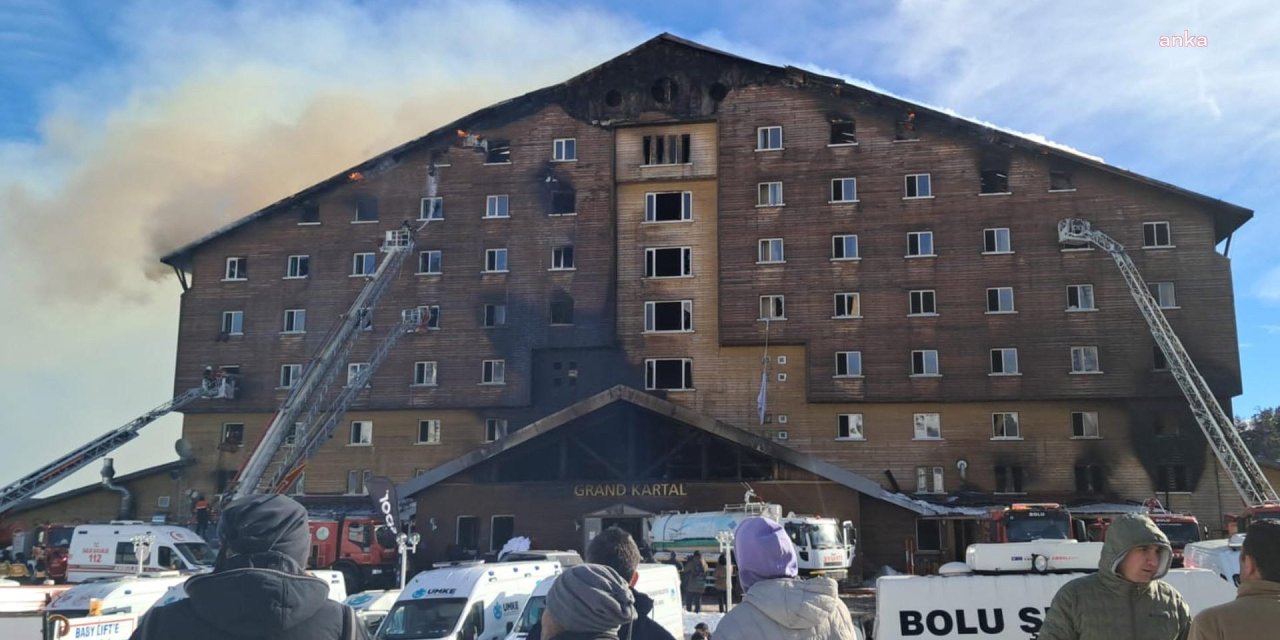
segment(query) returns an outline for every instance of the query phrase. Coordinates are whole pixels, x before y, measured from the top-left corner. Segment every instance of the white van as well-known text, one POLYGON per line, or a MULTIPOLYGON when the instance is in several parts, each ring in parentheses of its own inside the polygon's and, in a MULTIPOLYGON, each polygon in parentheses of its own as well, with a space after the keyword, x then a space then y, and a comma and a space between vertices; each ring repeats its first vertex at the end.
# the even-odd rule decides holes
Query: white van
MULTIPOLYGON (((653 599, 654 607, 649 616, 676 638, 684 637, 683 612, 680 590, 680 575, 674 566, 663 564, 641 564, 637 569, 638 578, 635 589, 653 599)), ((546 597, 556 577, 552 576, 540 581, 520 614, 518 623, 505 640, 523 640, 534 625, 539 622, 545 605, 546 597)))
POLYGON ((393 606, 401 593, 401 589, 391 589, 387 590, 369 590, 349 596, 343 603, 352 608, 361 622, 365 625, 371 636, 375 634, 382 620, 393 606))
POLYGON ((98 579, 74 586, 57 597, 47 606, 47 611, 72 618, 89 616, 91 601, 98 600, 102 606, 98 615, 104 616, 123 614, 130 614, 138 618, 163 598, 170 589, 184 583, 190 576, 174 571, 162 573, 98 579))
POLYGON ((561 573, 558 561, 479 564, 470 563, 423 572, 414 577, 402 591, 397 601, 380 626, 376 636, 378 640, 450 639, 455 640, 502 640, 513 630, 520 612, 540 580, 561 573))
POLYGON ((203 539, 188 529, 176 526, 147 524, 140 521, 114 521, 109 524, 77 525, 72 536, 68 559, 67 581, 73 583, 83 582, 94 578, 133 575, 137 573, 137 562, 133 540, 136 536, 149 536, 154 540, 148 556, 143 563, 143 573, 154 573, 172 570, 203 572, 212 569, 217 556, 203 539))

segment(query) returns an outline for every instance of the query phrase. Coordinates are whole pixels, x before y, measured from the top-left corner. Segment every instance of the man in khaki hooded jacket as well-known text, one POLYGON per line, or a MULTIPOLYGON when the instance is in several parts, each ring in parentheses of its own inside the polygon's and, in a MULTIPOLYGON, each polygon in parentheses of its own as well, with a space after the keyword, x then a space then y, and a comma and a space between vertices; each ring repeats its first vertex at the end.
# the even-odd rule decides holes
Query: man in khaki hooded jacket
POLYGON ((1148 517, 1140 515, 1127 515, 1115 520, 1109 529, 1101 554, 1098 573, 1076 579, 1063 586, 1054 597, 1037 640, 1186 640, 1190 625, 1189 607, 1175 588, 1159 579, 1168 573, 1173 553, 1167 538, 1148 517))
POLYGON ((1240 583, 1235 601, 1207 609, 1198 614, 1191 625, 1191 640, 1226 640, 1238 638, 1259 640, 1280 634, 1280 521, 1260 520, 1249 526, 1240 559, 1240 583))

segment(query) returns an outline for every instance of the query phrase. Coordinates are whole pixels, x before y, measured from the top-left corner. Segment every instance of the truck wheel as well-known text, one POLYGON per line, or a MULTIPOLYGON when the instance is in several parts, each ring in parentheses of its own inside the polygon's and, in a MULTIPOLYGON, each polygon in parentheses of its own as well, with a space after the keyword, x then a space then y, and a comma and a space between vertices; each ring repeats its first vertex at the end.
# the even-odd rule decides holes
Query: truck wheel
POLYGON ((336 567, 343 575, 348 595, 361 591, 362 585, 362 578, 361 573, 358 568, 349 564, 344 564, 336 567))

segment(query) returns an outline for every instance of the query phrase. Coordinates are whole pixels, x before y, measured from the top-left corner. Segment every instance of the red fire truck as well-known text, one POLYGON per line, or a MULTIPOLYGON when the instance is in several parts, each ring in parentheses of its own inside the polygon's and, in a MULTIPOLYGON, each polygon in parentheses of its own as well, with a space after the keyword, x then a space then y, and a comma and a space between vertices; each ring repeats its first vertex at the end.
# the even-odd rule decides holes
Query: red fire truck
POLYGON ((1152 512, 1147 515, 1165 534, 1172 546, 1173 560, 1172 566, 1176 568, 1183 566, 1184 550, 1188 543, 1198 542, 1204 539, 1204 531, 1197 519, 1193 516, 1181 514, 1152 512))
POLYGON ((375 518, 372 513, 354 514, 313 513, 309 517, 311 540, 309 568, 338 570, 343 573, 349 594, 374 586, 393 586, 397 564, 397 549, 395 540, 380 518, 375 518))
POLYGON ((1073 526, 1070 512, 1064 507, 1056 503, 1016 503, 1006 507, 1000 507, 993 509, 988 525, 987 538, 992 542, 1026 542, 1042 539, 1060 539, 1064 540, 1073 538, 1073 526))

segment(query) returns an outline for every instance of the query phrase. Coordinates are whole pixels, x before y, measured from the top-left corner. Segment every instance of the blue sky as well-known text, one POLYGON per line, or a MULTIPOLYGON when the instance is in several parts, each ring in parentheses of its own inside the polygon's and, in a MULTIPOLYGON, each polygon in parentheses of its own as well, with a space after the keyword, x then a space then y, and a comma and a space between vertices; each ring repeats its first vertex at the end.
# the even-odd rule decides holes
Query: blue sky
MULTIPOLYGON (((1040 134, 1132 170, 1255 210, 1231 246, 1245 393, 1234 402, 1237 415, 1280 403, 1280 263, 1273 247, 1280 236, 1273 177, 1280 173, 1280 17, 1266 1, 1029 3, 1018 0, 859 2, 650 1, 646 2, 391 2, 324 0, 309 2, 0 0, 0 270, 0 295, 10 306, 0 317, 0 433, 7 455, 0 479, 3 483, 166 400, 171 394, 179 287, 157 256, 209 230, 477 108, 570 77, 665 31, 764 62, 793 65, 842 77, 1011 129, 1040 134), (1159 36, 1189 33, 1207 37, 1207 48, 1161 48, 1159 36)), ((169 460, 180 422, 174 415, 116 455, 122 472, 169 460)))

